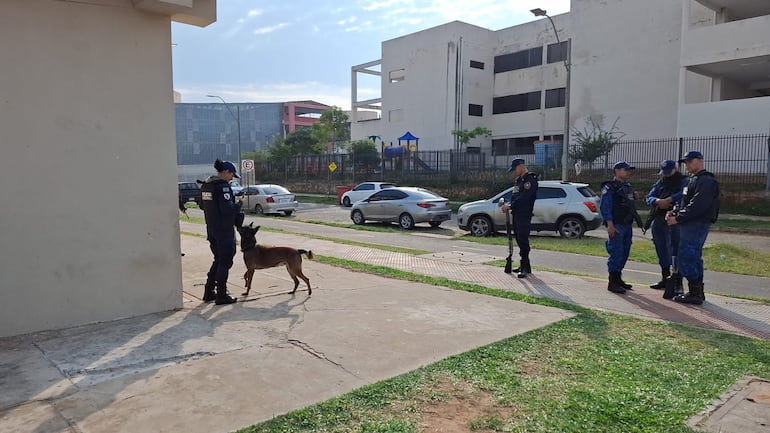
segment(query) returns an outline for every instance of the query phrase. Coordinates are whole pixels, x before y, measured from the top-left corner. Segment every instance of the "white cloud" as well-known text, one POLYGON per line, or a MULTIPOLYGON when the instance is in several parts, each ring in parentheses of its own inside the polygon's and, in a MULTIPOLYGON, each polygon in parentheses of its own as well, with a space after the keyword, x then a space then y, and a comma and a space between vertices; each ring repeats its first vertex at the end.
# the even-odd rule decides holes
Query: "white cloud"
POLYGON ((289 24, 287 23, 279 23, 279 24, 271 26, 259 28, 252 32, 256 35, 268 34, 284 28, 289 26, 289 24))
POLYGON ((249 10, 247 14, 248 17, 254 17, 262 15, 264 11, 257 9, 251 9, 253 10, 249 10))

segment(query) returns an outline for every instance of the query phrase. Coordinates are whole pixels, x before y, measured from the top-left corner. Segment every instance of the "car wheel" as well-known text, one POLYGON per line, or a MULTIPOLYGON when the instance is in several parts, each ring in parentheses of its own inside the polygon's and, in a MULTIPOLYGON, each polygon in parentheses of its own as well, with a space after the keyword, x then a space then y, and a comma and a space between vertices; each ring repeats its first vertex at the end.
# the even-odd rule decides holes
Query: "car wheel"
POLYGON ((441 221, 430 221, 429 223, 431 227, 437 228, 438 227, 441 225, 441 221))
POLYGON ((586 230, 585 224, 580 218, 574 217, 564 217, 558 224, 558 231, 561 237, 572 239, 582 238, 586 230))
POLYGON ((493 227, 491 220, 485 216, 475 216, 470 220, 469 224, 469 228, 470 232, 473 236, 480 237, 485 237, 491 235, 493 231, 492 227, 493 227))
POLYGON ((413 228, 415 224, 413 217, 408 213, 404 213, 399 216, 399 224, 402 229, 404 229, 409 230, 413 228))
POLYGON ((346 207, 351 207, 351 201, 349 197, 344 197, 343 200, 343 205, 346 207))
POLYGON ((351 218, 354 224, 358 225, 362 225, 365 224, 365 219, 363 214, 360 210, 356 210, 352 212, 351 218))
POLYGON ((260 206, 262 205, 257 204, 254 208, 254 213, 258 215, 263 215, 264 213, 263 208, 260 206))
POLYGON ((285 216, 287 216, 287 217, 292 215, 293 213, 293 211, 291 210, 287 210, 289 211, 284 211, 285 216))

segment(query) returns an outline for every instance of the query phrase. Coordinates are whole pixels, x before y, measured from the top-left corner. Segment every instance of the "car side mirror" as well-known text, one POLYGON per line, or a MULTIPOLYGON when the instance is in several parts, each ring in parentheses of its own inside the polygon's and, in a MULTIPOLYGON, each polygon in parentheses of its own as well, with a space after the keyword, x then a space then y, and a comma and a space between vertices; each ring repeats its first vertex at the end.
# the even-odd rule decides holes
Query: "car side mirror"
POLYGON ((498 207, 502 207, 503 206, 505 202, 503 197, 501 197, 498 201, 498 207))

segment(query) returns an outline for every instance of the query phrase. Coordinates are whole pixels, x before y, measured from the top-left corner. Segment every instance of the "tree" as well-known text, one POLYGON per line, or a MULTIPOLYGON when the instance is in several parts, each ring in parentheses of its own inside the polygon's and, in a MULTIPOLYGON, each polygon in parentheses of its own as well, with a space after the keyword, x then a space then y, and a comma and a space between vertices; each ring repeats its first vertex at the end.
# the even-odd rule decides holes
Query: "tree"
POLYGON ((324 152, 324 147, 323 142, 319 141, 310 128, 300 128, 288 134, 284 141, 287 146, 292 149, 295 155, 299 155, 318 154, 324 152))
POLYGON ((586 120, 586 124, 582 131, 573 128, 573 145, 569 155, 573 160, 588 163, 589 169, 593 169, 593 163, 602 156, 607 157, 620 140, 626 135, 616 126, 619 120, 619 116, 613 123, 611 128, 608 130, 603 129, 602 124, 603 122, 590 118, 586 120))
POLYGON ((471 130, 452 130, 451 134, 455 136, 460 144, 466 146, 473 139, 480 136, 487 137, 491 136, 493 132, 489 129, 484 127, 477 127, 471 130))
POLYGON ((350 139, 350 126, 348 117, 341 108, 335 106, 321 113, 320 120, 313 125, 313 134, 315 138, 321 142, 328 143, 332 143, 333 153, 337 153, 338 149, 343 151, 350 139))
POLYGON ((355 169, 357 170, 364 169, 369 170, 379 165, 381 161, 377 147, 371 140, 358 140, 351 143, 350 148, 352 161, 355 169))

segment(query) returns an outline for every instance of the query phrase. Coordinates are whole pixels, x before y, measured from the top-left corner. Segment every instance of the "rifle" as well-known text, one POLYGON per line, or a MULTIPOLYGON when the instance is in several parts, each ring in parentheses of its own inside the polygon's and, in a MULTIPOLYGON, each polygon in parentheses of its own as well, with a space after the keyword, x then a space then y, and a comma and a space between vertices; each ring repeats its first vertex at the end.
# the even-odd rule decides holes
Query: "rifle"
MULTIPOLYGON (((509 209, 506 213, 506 232, 508 240, 508 254, 505 265, 504 272, 508 274, 512 273, 512 261, 513 249, 512 232, 512 228, 511 215, 512 209, 509 209)), ((504 203, 504 199, 500 198, 498 206, 502 207, 504 203)))
POLYGON ((642 229, 642 233, 646 235, 646 231, 650 229, 652 222, 653 222, 657 212, 657 208, 654 206, 652 206, 649 211, 648 215, 643 225, 642 229))

